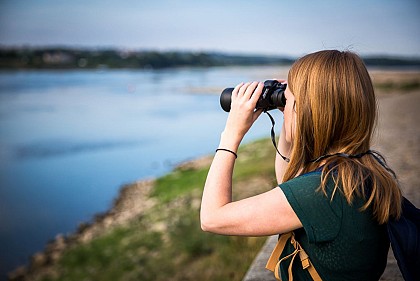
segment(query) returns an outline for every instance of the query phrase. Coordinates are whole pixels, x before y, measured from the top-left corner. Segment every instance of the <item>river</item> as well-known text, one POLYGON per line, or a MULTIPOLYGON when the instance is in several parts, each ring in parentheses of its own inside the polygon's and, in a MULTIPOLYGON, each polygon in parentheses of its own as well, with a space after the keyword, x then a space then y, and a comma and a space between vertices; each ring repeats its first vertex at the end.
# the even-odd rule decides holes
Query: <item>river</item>
MULTIPOLYGON (((7 273, 20 265, 26 264, 32 254, 43 249, 46 243, 60 233, 69 233, 75 230, 80 223, 92 220, 95 214, 106 211, 112 204, 122 185, 138 180, 162 175, 168 172, 178 163, 214 152, 227 115, 219 106, 219 95, 222 89, 245 81, 286 78, 288 67, 216 67, 212 68, 186 68, 159 70, 21 71, 0 71, 0 279, 4 279, 7 273)), ((251 129, 245 141, 269 136, 271 127, 268 117, 263 115, 251 129)), ((278 112, 274 115, 280 125, 282 115, 278 112)))

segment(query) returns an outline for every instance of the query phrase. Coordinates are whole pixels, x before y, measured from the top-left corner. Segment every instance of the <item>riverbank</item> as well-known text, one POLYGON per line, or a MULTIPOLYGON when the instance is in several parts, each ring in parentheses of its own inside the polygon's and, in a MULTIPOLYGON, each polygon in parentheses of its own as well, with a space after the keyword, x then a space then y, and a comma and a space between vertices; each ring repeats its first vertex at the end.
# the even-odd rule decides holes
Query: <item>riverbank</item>
MULTIPOLYGON (((35 254, 30 265, 16 270, 10 275, 10 280, 79 280, 83 277, 99 280, 177 280, 240 280, 243 276, 264 242, 265 238, 224 237, 201 232, 198 220, 198 212, 202 187, 212 156, 179 165, 173 172, 162 178, 139 182, 123 187, 111 210, 98 216, 90 223, 81 225, 76 233, 67 236, 59 235, 47 245, 44 252, 35 254)), ((399 175, 404 194, 418 206, 420 202, 420 192, 415 188, 419 180, 419 172, 420 138, 418 126, 420 121, 417 107, 420 105, 420 92, 417 86, 420 80, 419 73, 387 73, 371 71, 372 77, 377 87, 380 110, 380 117, 377 136, 374 148, 384 153, 390 165, 399 175)), ((274 155, 272 145, 268 139, 242 146, 235 171, 235 197, 239 198, 267 190, 275 184, 272 164, 274 155)))
MULTIPOLYGON (((123 187, 111 210, 94 218, 93 222, 81 225, 75 233, 67 236, 59 235, 45 247, 45 251, 33 255, 30 266, 19 268, 9 275, 11 280, 79 280, 83 278, 95 280, 179 280, 240 280, 264 242, 265 238, 219 236, 201 231, 198 216, 202 188, 212 156, 208 156, 190 162, 184 163, 175 168, 173 172, 161 178, 139 182, 123 187)), ((245 145, 240 149, 241 158, 237 162, 235 176, 238 186, 234 197, 238 198, 270 189, 275 181, 272 164, 274 160, 274 149, 269 139, 265 139, 245 145), (260 169, 252 169, 256 164, 260 169)))

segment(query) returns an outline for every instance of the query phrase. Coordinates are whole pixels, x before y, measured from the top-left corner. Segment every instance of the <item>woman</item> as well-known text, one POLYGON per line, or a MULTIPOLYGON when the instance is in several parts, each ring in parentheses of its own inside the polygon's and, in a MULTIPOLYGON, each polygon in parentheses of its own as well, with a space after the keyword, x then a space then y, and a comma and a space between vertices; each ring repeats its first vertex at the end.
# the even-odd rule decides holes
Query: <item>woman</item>
MULTIPOLYGON (((202 230, 227 235, 262 236, 294 231, 296 239, 309 256, 317 272, 323 280, 378 280, 385 269, 389 244, 384 224, 391 218, 398 218, 401 212, 401 192, 391 170, 387 168, 377 155, 369 150, 377 116, 376 102, 373 88, 368 72, 361 59, 353 53, 328 50, 307 55, 295 62, 289 72, 285 94, 286 104, 281 110, 285 116, 277 148, 284 157, 277 155, 275 163, 276 176, 280 186, 265 193, 232 203, 232 176, 237 150, 244 136, 262 112, 254 108, 262 92, 263 84, 256 82, 237 85, 232 93, 231 109, 204 187, 201 209, 202 230)), ((298 263, 293 263, 292 270, 294 280, 311 280, 309 273, 298 263)), ((288 262, 280 265, 281 280, 288 280, 288 262)), ((286 256, 294 250, 289 242, 282 254, 286 256)))

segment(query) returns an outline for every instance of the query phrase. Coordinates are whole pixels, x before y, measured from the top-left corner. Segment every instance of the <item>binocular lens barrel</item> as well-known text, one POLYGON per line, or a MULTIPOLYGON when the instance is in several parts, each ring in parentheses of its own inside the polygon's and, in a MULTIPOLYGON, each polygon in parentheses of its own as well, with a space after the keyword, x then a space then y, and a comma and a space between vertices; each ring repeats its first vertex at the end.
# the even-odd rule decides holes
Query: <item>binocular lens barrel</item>
POLYGON ((224 89, 220 97, 220 104, 222 108, 225 112, 230 112, 231 106, 231 101, 232 91, 235 89, 233 88, 228 88, 224 89))

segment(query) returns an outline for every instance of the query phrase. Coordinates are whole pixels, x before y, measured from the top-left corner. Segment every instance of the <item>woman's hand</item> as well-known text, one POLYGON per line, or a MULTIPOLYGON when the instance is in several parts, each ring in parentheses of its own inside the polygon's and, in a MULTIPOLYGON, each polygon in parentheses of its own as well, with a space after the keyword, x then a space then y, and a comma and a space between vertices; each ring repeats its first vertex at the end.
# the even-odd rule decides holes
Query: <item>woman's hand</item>
POLYGON ((255 122, 262 112, 262 110, 255 110, 256 104, 262 93, 264 84, 260 82, 242 83, 236 86, 232 92, 231 109, 226 124, 225 128, 222 134, 222 138, 220 146, 226 148, 236 151, 245 134, 246 134, 254 122, 255 122))

